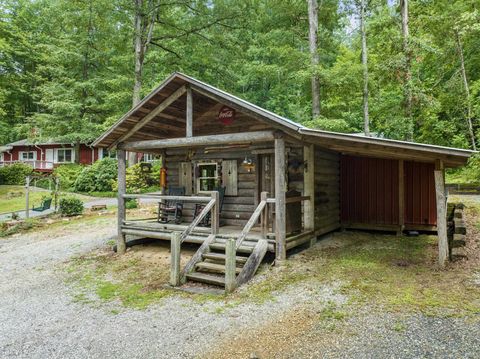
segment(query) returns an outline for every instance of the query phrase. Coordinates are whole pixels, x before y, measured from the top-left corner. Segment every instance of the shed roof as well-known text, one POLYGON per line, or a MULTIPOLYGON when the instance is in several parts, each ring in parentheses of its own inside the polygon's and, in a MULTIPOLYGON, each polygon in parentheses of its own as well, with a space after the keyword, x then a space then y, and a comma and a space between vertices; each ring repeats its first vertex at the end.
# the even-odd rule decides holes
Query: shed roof
MULTIPOLYGON (((181 73, 176 72, 171 75, 138 104, 124 115, 92 144, 99 147, 114 147, 128 134, 130 140, 146 140, 162 138, 185 137, 184 123, 175 123, 180 118, 184 119, 186 103, 185 96, 178 92, 187 85, 192 88, 200 102, 194 106, 194 119, 201 118, 212 114, 211 110, 214 103, 225 104, 238 110, 245 114, 265 122, 274 128, 281 129, 304 140, 338 152, 357 155, 407 159, 425 161, 443 160, 446 166, 454 167, 464 164, 473 152, 469 150, 403 141, 398 141, 375 137, 370 137, 311 129, 284 117, 278 115, 208 84, 181 73), (169 101, 177 93, 179 93, 164 110, 156 115, 149 127, 136 130, 135 126, 165 101, 169 101)), ((247 125, 242 127, 244 131, 247 125)))

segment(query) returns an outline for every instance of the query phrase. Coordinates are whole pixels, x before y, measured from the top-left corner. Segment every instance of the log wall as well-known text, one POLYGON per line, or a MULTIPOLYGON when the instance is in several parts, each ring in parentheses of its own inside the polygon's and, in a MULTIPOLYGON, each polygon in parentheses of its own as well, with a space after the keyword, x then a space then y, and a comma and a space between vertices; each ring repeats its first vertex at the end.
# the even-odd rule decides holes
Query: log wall
POLYGON ((340 175, 339 154, 332 152, 323 150, 316 146, 315 149, 315 228, 317 235, 323 234, 339 228, 340 226, 340 175))

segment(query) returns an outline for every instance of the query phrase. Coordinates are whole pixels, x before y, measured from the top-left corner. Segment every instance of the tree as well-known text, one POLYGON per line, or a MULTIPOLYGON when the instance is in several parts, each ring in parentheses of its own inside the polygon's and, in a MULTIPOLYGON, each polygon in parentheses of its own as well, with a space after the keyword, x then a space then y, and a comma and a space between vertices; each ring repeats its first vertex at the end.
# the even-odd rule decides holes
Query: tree
MULTIPOLYGON (((410 122, 412 117, 412 99, 411 68, 412 56, 409 43, 410 39, 409 36, 409 19, 408 0, 400 0, 401 17, 402 27, 402 39, 404 59, 404 77, 403 81, 404 91, 404 98, 405 116, 410 122)), ((413 137, 413 132, 409 138, 412 139, 413 137)))
POLYGON ((362 49, 361 51, 362 55, 363 79, 363 105, 364 127, 364 132, 365 136, 370 136, 370 131, 369 127, 370 125, 369 116, 368 99, 369 95, 368 86, 368 64, 367 43, 366 24, 365 26, 366 18, 366 0, 360 0, 360 26, 362 49))
POLYGON ((308 4, 309 33, 309 47, 310 51, 312 72, 311 79, 312 105, 312 117, 315 118, 320 116, 320 83, 317 72, 318 70, 317 68, 319 64, 318 43, 318 0, 307 0, 308 4))

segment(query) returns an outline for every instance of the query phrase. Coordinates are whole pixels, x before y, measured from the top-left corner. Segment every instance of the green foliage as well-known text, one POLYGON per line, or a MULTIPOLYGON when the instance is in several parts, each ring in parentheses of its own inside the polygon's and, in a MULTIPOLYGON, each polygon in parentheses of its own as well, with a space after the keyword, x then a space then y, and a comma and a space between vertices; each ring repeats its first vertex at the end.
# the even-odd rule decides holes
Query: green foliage
POLYGON ((127 209, 133 209, 138 208, 138 201, 135 199, 127 199, 125 203, 126 210, 127 209))
POLYGON ((59 204, 59 213, 63 216, 72 216, 82 214, 84 209, 83 202, 79 199, 75 197, 64 197, 66 198, 61 198, 59 204))
POLYGON ((473 184, 480 185, 480 154, 477 153, 471 157, 468 162, 467 166, 458 169, 447 171, 446 181, 448 183, 469 184, 473 184))
POLYGON ((54 169, 53 174, 59 179, 60 189, 67 191, 72 191, 74 188, 74 184, 77 179, 84 168, 85 167, 77 164, 65 164, 59 166, 54 169))
POLYGON ((103 158, 92 165, 84 168, 80 173, 74 183, 74 189, 78 192, 112 192, 112 185, 117 176, 117 160, 110 158, 103 158))
POLYGON ((16 163, 11 165, 5 166, 0 168, 0 185, 21 185, 25 184, 25 177, 33 173, 32 167, 26 164, 20 163, 16 163))
MULTIPOLYGON (((363 127, 361 45, 358 30, 358 1, 323 0, 319 13, 319 66, 311 66, 309 53, 307 3, 303 1, 200 0, 193 2, 178 1, 157 3, 144 1, 142 11, 158 19, 153 26, 152 41, 146 48, 141 95, 145 95, 170 73, 179 70, 303 124, 333 131, 360 132, 363 127), (320 79, 321 115, 319 119, 311 119, 311 74, 316 74, 320 79)), ((135 9, 133 2, 125 0, 70 1, 48 0, 11 0, 0 6, 0 78, 0 144, 27 136, 40 138, 51 137, 73 142, 90 140, 96 137, 131 107, 131 91, 134 77, 132 44, 135 33, 132 25, 135 9)), ((368 2, 367 31, 371 131, 392 139, 405 139, 449 146, 469 147, 467 108, 471 105, 474 130, 479 134, 480 102, 480 14, 476 0, 454 1, 443 0, 410 2, 409 10, 411 67, 412 80, 404 84, 407 58, 402 47, 401 20, 398 2, 373 0, 368 2), (468 99, 461 74, 457 35, 461 41, 470 95, 468 99), (404 94, 408 87, 412 93, 412 117, 405 114, 404 94)), ((86 185, 91 191, 94 176, 84 173, 86 185)))
MULTIPOLYGON (((158 184, 159 178, 159 166, 154 167, 152 171, 147 170, 139 163, 134 165, 127 168, 126 173, 126 184, 127 192, 132 193, 139 193, 144 192, 155 184, 158 184)), ((118 190, 118 183, 115 181, 113 185, 113 190, 116 191, 118 190)))

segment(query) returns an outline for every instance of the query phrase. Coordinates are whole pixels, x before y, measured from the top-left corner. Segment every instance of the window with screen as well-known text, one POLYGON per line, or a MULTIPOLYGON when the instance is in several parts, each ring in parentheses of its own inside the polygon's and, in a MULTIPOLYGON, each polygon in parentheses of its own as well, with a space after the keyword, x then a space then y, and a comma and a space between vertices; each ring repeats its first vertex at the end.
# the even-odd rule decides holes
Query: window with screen
POLYGON ((60 163, 65 163, 72 162, 72 149, 58 149, 57 152, 57 162, 60 163))
POLYGON ((214 190, 218 186, 220 182, 219 171, 219 167, 218 163, 199 163, 197 169, 198 170, 196 182, 197 182, 197 193, 205 192, 209 192, 214 190))

